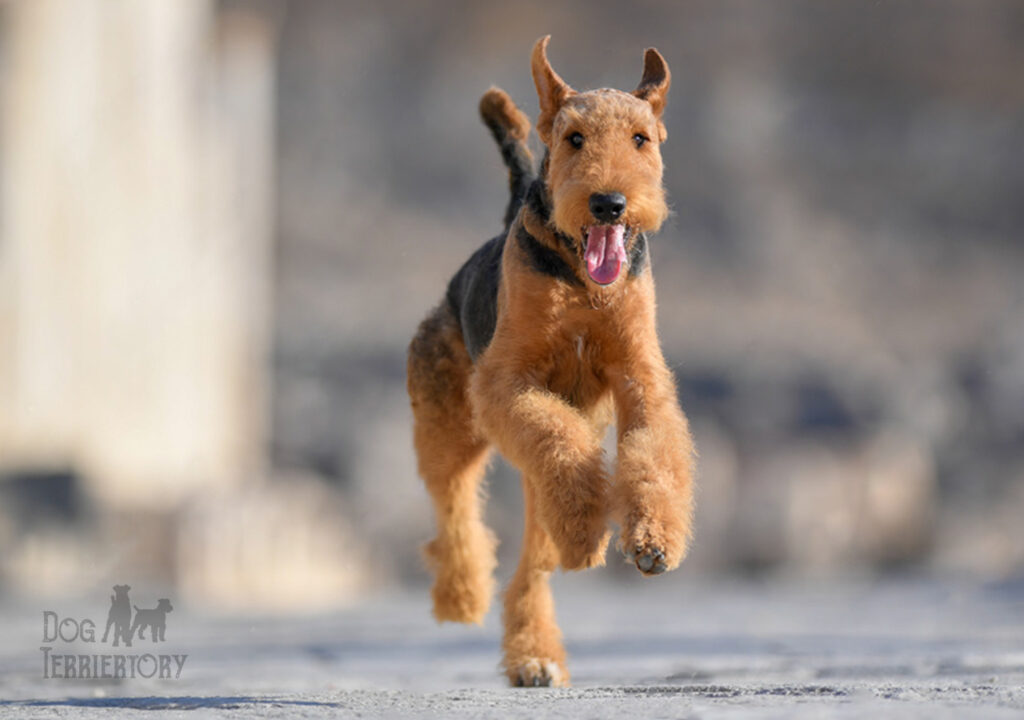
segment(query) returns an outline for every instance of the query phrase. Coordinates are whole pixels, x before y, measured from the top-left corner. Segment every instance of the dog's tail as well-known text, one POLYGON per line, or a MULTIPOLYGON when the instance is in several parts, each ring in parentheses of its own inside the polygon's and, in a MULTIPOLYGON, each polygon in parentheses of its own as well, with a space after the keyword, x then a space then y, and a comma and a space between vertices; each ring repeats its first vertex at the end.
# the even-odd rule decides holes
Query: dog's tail
POLYGON ((526 144, 531 126, 529 119, 514 103, 504 91, 496 87, 492 87, 481 98, 479 108, 481 118, 492 134, 499 146, 503 160, 509 171, 510 198, 504 218, 505 228, 509 227, 515 218, 534 179, 533 158, 526 144))

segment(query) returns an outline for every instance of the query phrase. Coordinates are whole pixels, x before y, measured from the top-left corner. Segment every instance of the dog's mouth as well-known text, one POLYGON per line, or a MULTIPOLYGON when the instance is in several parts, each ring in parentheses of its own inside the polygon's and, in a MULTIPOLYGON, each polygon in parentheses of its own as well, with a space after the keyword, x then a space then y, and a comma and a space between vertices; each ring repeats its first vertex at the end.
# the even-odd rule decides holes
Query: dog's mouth
POLYGON ((595 225, 583 228, 585 243, 584 257, 588 274, 591 280, 601 285, 609 285, 617 280, 627 260, 625 244, 627 234, 625 225, 595 225))

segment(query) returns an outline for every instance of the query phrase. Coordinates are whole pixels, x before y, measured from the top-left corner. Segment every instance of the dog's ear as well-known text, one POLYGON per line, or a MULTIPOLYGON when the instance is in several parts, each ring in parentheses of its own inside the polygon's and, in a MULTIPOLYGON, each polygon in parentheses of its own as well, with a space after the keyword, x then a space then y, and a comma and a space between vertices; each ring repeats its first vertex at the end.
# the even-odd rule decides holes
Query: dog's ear
POLYGON ((658 121, 659 141, 663 142, 668 137, 662 118, 671 81, 671 75, 667 64, 662 55, 655 48, 648 48, 645 52, 643 73, 642 78, 637 88, 634 92, 635 96, 649 102, 658 121))
POLYGON ((532 74, 538 94, 540 111, 536 126, 537 133, 543 142, 550 147, 553 121, 562 105, 568 97, 576 93, 551 67, 546 55, 546 48, 550 39, 549 35, 541 38, 537 41, 533 49, 531 63, 532 74))

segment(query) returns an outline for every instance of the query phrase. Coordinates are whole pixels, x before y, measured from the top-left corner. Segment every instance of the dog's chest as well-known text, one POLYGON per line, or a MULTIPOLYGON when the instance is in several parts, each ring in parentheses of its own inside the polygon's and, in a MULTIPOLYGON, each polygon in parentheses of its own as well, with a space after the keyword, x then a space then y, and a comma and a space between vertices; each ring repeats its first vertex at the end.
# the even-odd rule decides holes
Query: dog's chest
POLYGON ((602 349, 598 343, 584 331, 573 331, 559 337, 553 348, 552 357, 545 384, 553 392, 564 397, 573 405, 580 408, 586 408, 595 403, 606 391, 607 383, 599 369, 602 365, 601 359, 602 349))

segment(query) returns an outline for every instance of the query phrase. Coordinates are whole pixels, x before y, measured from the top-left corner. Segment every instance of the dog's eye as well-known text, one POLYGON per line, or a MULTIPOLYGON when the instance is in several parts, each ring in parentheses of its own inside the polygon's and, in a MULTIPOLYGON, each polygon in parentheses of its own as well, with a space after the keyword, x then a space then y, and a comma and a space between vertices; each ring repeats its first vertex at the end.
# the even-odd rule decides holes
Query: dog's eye
POLYGON ((637 148, 642 147, 648 141, 647 137, 640 133, 635 133, 632 138, 637 148))
POLYGON ((580 149, 583 145, 584 141, 584 137, 578 132, 574 132, 567 137, 568 142, 576 149, 580 149))

